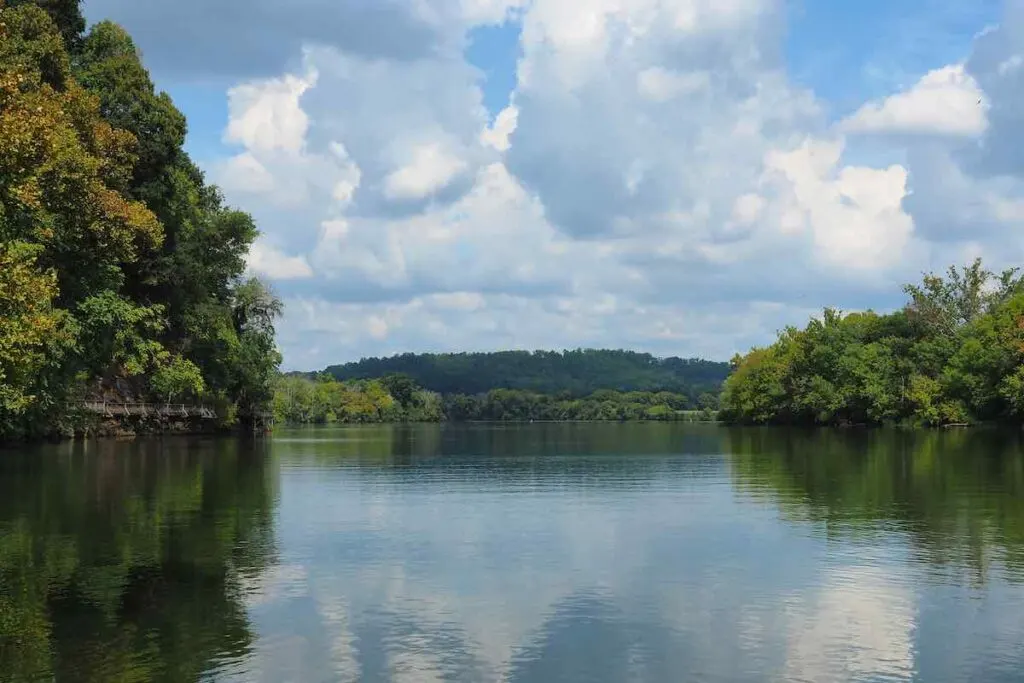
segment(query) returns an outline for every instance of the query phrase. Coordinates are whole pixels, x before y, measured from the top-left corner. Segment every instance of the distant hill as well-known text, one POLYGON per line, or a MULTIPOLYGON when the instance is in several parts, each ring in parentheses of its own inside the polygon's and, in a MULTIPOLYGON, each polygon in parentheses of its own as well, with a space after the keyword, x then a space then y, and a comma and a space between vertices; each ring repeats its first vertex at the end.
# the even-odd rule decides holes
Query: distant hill
POLYGON ((698 359, 658 358, 646 353, 617 350, 574 350, 570 351, 508 351, 484 353, 426 354, 405 354, 382 358, 365 358, 357 362, 327 367, 326 372, 342 381, 376 378, 396 373, 406 374, 422 387, 443 394, 478 394, 499 388, 527 390, 548 394, 568 393, 574 396, 583 396, 602 389, 625 391, 671 391, 696 397, 703 392, 716 393, 729 373, 729 364, 698 359))

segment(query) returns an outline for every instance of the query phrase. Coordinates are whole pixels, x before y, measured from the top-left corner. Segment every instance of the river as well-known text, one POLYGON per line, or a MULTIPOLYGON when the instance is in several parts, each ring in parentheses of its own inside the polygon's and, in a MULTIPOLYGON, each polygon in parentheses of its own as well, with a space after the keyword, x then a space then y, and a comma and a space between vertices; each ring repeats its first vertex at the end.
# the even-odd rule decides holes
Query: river
POLYGON ((539 424, 287 428, 264 440, 179 438, 73 443, 0 452, 0 681, 417 681, 603 682, 932 681, 1024 681, 1024 446, 1019 435, 994 432, 790 431, 673 424, 539 424))

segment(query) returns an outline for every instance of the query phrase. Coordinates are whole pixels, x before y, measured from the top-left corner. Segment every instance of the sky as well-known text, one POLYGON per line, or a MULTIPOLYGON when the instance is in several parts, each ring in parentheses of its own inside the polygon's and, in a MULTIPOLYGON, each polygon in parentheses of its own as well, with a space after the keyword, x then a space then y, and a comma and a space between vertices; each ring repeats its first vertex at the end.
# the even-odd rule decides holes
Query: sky
POLYGON ((785 325, 801 325, 824 308, 889 310, 902 304, 901 285, 980 256, 995 270, 1024 261, 1024 0, 545 0, 180 0, 174 3, 85 0, 88 21, 110 18, 131 31, 159 89, 166 90, 189 119, 188 151, 233 205, 254 214, 262 232, 249 257, 249 270, 269 281, 287 306, 277 334, 287 369, 314 369, 367 356, 426 351, 600 347, 722 359, 769 342, 785 325))

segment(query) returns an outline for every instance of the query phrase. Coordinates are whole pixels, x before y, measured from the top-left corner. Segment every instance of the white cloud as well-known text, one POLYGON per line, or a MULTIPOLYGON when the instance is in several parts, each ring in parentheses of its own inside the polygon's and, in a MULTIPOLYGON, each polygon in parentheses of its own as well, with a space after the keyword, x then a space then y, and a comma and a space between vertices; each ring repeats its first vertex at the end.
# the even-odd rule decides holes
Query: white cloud
POLYGON ((307 116, 300 106, 300 100, 303 94, 317 83, 317 75, 314 70, 301 77, 291 75, 258 83, 247 83, 235 87, 228 91, 229 111, 229 123, 224 136, 226 142, 243 144, 249 150, 264 151, 282 150, 295 153, 302 150, 309 123, 307 116))
POLYGON ((906 193, 907 170, 900 166, 878 169, 839 165, 842 147, 839 142, 807 141, 799 148, 789 152, 770 152, 766 160, 766 178, 778 188, 780 200, 777 205, 780 233, 810 233, 817 255, 830 265, 862 271, 873 271, 900 263, 913 231, 913 219, 902 210, 902 201, 906 193))
MULTIPOLYGON (((307 367, 370 353, 443 348, 630 346, 666 353, 728 357, 827 304, 853 310, 899 299, 899 284, 977 250, 1006 260, 1024 250, 1009 228, 1024 212, 1022 182, 1013 175, 985 176, 1015 115, 1016 54, 1000 31, 978 40, 1001 41, 991 55, 933 71, 904 92, 865 105, 847 120, 830 125, 827 104, 789 79, 780 49, 785 31, 781 0, 615 0, 411 3, 406 9, 459 44, 472 24, 500 22, 512 11, 522 23, 516 87, 507 106, 489 123, 477 70, 455 49, 408 59, 374 59, 336 47, 307 45, 300 68, 282 76, 250 80, 232 89, 228 137, 245 151, 210 165, 232 202, 253 211, 276 257, 259 250, 253 260, 286 281, 280 289, 294 307, 282 341, 289 367, 307 367), (341 326, 329 333, 316 321, 325 314, 341 326)), ((1000 169, 1016 163, 1004 154, 1000 169)))
POLYGON ((517 10, 527 5, 527 0, 458 0, 461 18, 469 24, 496 24, 504 21, 517 10))
POLYGON ((750 193, 738 197, 733 207, 733 220, 737 223, 743 225, 753 224, 761 216, 766 204, 765 199, 756 194, 750 193))
POLYGON ((646 99, 657 102, 664 102, 680 96, 684 96, 701 90, 710 86, 710 78, 707 72, 676 73, 660 67, 652 67, 640 71, 637 76, 637 84, 638 92, 646 99))
POLYGON ((227 189, 241 192, 262 194, 273 191, 276 186, 274 178, 270 171, 251 152, 244 152, 227 160, 220 168, 221 185, 227 189))
POLYGON ((329 145, 330 150, 336 160, 340 171, 339 176, 336 180, 332 193, 332 198, 342 207, 347 206, 352 200, 361 182, 362 172, 351 158, 343 144, 335 142, 329 145))
POLYGON ((408 153, 408 162, 385 177, 385 196, 394 199, 421 199, 447 186, 456 176, 467 168, 467 163, 445 149, 442 143, 435 141, 412 147, 408 153))
POLYGON ((485 145, 502 152, 507 151, 511 145, 510 138, 514 132, 518 121, 518 111, 514 105, 509 105, 498 113, 492 125, 486 127, 481 134, 481 142, 485 145))
POLYGON ((910 90, 887 97, 883 101, 867 103, 842 123, 843 130, 853 133, 882 133, 931 134, 975 137, 984 133, 987 125, 987 104, 985 96, 975 79, 965 71, 963 65, 950 65, 927 73, 910 90))
POLYGON ((249 270, 256 274, 261 275, 273 280, 288 280, 309 278, 313 276, 313 271, 309 264, 303 256, 289 256, 274 248, 258 240, 252 247, 248 255, 247 263, 249 270))

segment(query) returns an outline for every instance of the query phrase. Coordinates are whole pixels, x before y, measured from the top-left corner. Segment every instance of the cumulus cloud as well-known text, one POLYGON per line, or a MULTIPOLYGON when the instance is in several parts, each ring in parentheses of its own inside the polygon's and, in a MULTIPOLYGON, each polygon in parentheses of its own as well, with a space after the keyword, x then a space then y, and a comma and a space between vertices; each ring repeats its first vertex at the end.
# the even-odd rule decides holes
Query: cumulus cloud
POLYGON ((314 70, 304 76, 289 75, 279 79, 269 79, 260 83, 244 83, 228 90, 229 120, 224 136, 225 142, 241 144, 251 150, 264 152, 278 150, 294 153, 300 152, 304 145, 309 120, 300 105, 300 96, 316 84, 317 75, 314 70))
POLYGON ((637 88, 640 95, 649 100, 660 102, 665 102, 674 98, 695 93, 710 86, 710 75, 706 72, 677 73, 655 66, 640 71, 637 75, 637 88))
POLYGON ((413 147, 408 153, 408 162, 388 175, 384 182, 384 193, 388 198, 409 199, 421 199, 432 194, 445 187, 460 173, 467 168, 467 163, 454 154, 445 150, 443 144, 438 142, 430 142, 413 147))
POLYGON ((872 271, 898 264, 903 258, 914 228, 912 218, 901 209, 906 190, 906 170, 898 165, 880 169, 839 165, 842 146, 836 142, 808 141, 795 150, 769 153, 766 159, 766 179, 778 188, 776 207, 779 231, 784 234, 803 234, 809 237, 818 256, 832 266, 863 271, 872 271))
MULTIPOLYGON (((783 56, 786 12, 783 0, 412 0, 343 3, 344 7, 304 0, 285 10, 260 4, 230 14, 239 26, 217 35, 225 45, 211 45, 208 31, 224 24, 217 11, 185 30, 209 63, 205 73, 232 76, 224 137, 227 152, 204 163, 231 201, 253 212, 263 232, 249 267, 274 280, 288 302, 285 363, 293 367, 335 362, 370 352, 452 348, 630 346, 674 354, 703 354, 723 359, 830 304, 848 309, 897 305, 900 283, 976 254, 992 258, 994 266, 1024 255, 1013 228, 1024 217, 1024 166, 1015 151, 1024 111, 1024 9, 1009 2, 1003 22, 977 37, 969 56, 956 64, 934 64, 905 90, 851 108, 837 123, 829 119, 830 103, 795 81, 783 56), (487 112, 482 74, 462 53, 472 30, 482 24, 519 28, 514 91, 501 111, 487 112), (223 35, 275 35, 278 41, 223 41, 223 35)), ((90 0, 90 16, 107 11, 136 32, 147 58, 159 66, 165 39, 142 25, 142 16, 164 21, 199 10, 188 3, 145 9, 122 0, 90 0)), ((176 73, 199 79, 198 64, 178 63, 176 73)))
POLYGON ((247 264, 249 270, 258 275, 264 276, 272 280, 286 280, 307 278, 312 277, 313 271, 303 256, 289 256, 274 248, 262 242, 257 242, 252 247, 248 255, 247 264))
POLYGON ((895 94, 881 101, 866 104, 843 123, 843 129, 853 133, 882 133, 931 134, 976 137, 984 133, 987 126, 987 104, 984 94, 972 76, 960 65, 951 65, 929 72, 907 91, 895 94))

